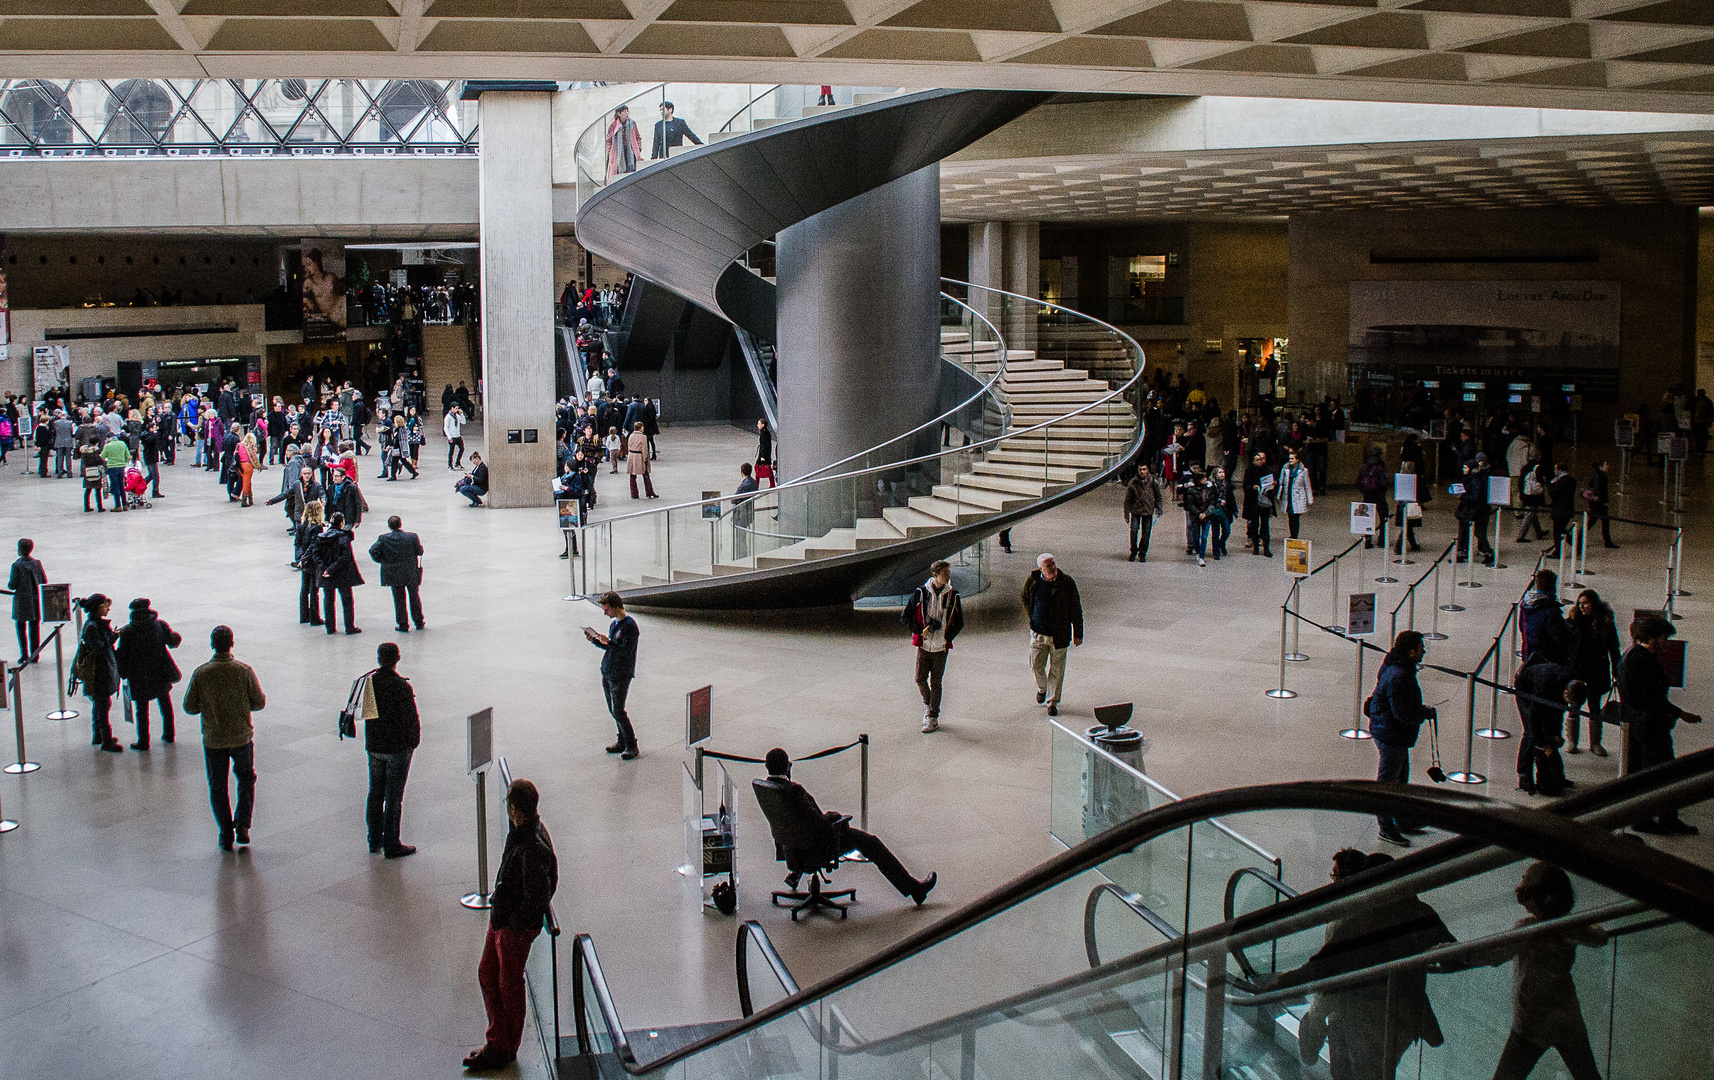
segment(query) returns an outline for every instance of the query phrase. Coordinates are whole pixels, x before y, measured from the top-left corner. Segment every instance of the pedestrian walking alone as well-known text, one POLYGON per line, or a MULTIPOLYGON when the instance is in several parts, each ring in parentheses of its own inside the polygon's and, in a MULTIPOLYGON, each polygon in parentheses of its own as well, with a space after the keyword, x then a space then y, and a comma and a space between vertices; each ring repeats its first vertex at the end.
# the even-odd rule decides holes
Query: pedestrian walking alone
MULTIPOLYGON (((1416 743, 1422 722, 1437 719, 1436 709, 1423 704, 1417 671, 1426 654, 1423 635, 1419 632, 1406 630, 1398 634, 1384 660, 1373 692, 1363 707, 1370 720, 1370 731, 1378 751, 1377 781, 1384 783, 1405 784, 1409 781, 1410 750, 1416 743)), ((1412 845, 1404 833, 1419 831, 1396 817, 1378 816, 1378 839, 1404 848, 1412 845)))
POLYGON ((135 711, 137 739, 131 746, 134 751, 150 750, 150 703, 157 704, 161 720, 161 741, 171 744, 175 737, 175 718, 170 695, 173 685, 181 679, 181 673, 169 651, 181 644, 181 636, 153 611, 148 598, 136 598, 130 604, 130 620, 118 633, 117 659, 119 675, 128 684, 135 711))
POLYGON ((396 671, 401 655, 398 645, 384 641, 377 649, 378 666, 369 679, 377 715, 365 724, 365 744, 370 768, 366 818, 370 853, 382 853, 388 859, 402 858, 415 853, 417 848, 400 841, 402 801, 412 756, 420 741, 420 719, 412 685, 396 671))
POLYGON ((1127 486, 1124 498, 1123 512, 1129 526, 1130 538, 1129 561, 1146 562, 1153 523, 1159 504, 1159 493, 1152 474, 1147 465, 1140 465, 1127 486))
POLYGON ((938 730, 945 667, 954 639, 964 625, 961 597, 951 583, 951 566, 943 560, 932 563, 928 580, 916 589, 902 614, 902 620, 911 632, 916 651, 915 679, 925 707, 921 731, 928 734, 938 730))
POLYGON ((193 672, 183 699, 184 712, 202 717, 202 729, 211 806, 219 828, 219 847, 232 852, 234 844, 249 845, 254 805, 255 769, 253 713, 265 708, 265 697, 252 668, 233 658, 234 634, 228 626, 216 626, 209 637, 215 655, 193 672), (237 805, 234 811, 229 798, 229 773, 237 779, 237 805))
POLYGON ((636 422, 627 442, 627 470, 630 480, 631 498, 638 499, 638 478, 641 476, 647 498, 658 498, 652 486, 649 446, 649 438, 644 432, 644 423, 636 422))
POLYGON ((1028 577, 1021 593, 1022 603, 1029 618, 1031 670, 1037 687, 1036 703, 1047 703, 1049 716, 1057 715, 1063 689, 1067 650, 1070 645, 1081 645, 1083 637, 1083 615, 1078 589, 1072 577, 1060 570, 1052 553, 1038 555, 1037 568, 1028 577))

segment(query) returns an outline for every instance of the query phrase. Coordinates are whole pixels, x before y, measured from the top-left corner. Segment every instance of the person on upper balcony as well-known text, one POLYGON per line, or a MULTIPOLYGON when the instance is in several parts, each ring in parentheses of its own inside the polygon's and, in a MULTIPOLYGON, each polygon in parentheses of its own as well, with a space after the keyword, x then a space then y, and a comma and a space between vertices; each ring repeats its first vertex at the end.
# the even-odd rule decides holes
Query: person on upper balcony
POLYGON ((669 156, 670 150, 682 146, 686 137, 695 145, 703 145, 703 141, 692 131, 683 119, 674 116, 674 104, 669 101, 661 101, 659 108, 661 118, 654 127, 651 161, 669 156))

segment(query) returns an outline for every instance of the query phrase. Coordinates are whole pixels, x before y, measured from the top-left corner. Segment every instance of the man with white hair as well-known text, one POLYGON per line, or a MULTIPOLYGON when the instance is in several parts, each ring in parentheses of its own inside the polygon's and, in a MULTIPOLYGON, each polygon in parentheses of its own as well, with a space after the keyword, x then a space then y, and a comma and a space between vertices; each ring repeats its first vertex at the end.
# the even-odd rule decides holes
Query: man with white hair
POLYGON ((1022 590, 1022 603, 1029 618, 1031 667, 1038 690, 1036 700, 1038 704, 1047 702, 1049 716, 1057 715, 1062 692, 1067 649, 1072 644, 1081 645, 1083 637, 1083 615, 1077 587, 1071 576, 1060 571, 1052 553, 1038 555, 1036 570, 1031 573, 1022 590))

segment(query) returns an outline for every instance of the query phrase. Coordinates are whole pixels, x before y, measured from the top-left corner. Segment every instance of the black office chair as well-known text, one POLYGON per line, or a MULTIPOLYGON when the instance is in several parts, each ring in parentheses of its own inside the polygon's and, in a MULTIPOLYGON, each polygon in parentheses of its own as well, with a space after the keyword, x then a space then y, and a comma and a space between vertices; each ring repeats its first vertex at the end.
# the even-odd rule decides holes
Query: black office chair
POLYGON ((783 906, 781 901, 797 901, 791 910, 793 922, 803 912, 824 909, 838 910, 842 920, 848 917, 848 904, 835 902, 841 898, 855 899, 855 889, 823 890, 825 876, 838 866, 841 854, 830 823, 822 816, 801 813, 798 805, 785 798, 786 789, 769 778, 753 780, 753 788, 776 844, 776 858, 787 863, 789 891, 774 891, 771 896, 775 906, 783 906), (808 891, 799 891, 796 885, 803 874, 809 875, 808 891))

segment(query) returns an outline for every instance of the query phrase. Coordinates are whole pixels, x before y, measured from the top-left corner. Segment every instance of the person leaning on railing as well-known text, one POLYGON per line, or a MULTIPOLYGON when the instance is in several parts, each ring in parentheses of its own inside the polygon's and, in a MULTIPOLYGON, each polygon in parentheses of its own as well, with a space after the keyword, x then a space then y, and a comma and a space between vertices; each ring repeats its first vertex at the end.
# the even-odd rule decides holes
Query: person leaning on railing
MULTIPOLYGON (((1670 682, 1664 662, 1668 639, 1676 634, 1676 628, 1662 615, 1651 613, 1634 618, 1629 631, 1634 643, 1621 659, 1617 672, 1622 721, 1627 726, 1627 735, 1634 740, 1629 769, 1643 769, 1675 759, 1672 731, 1677 722, 1700 723, 1702 718, 1675 705, 1669 699, 1670 682)), ((1681 821, 1674 809, 1655 819, 1641 821, 1632 826, 1636 831, 1658 835, 1697 835, 1697 827, 1681 821)))

